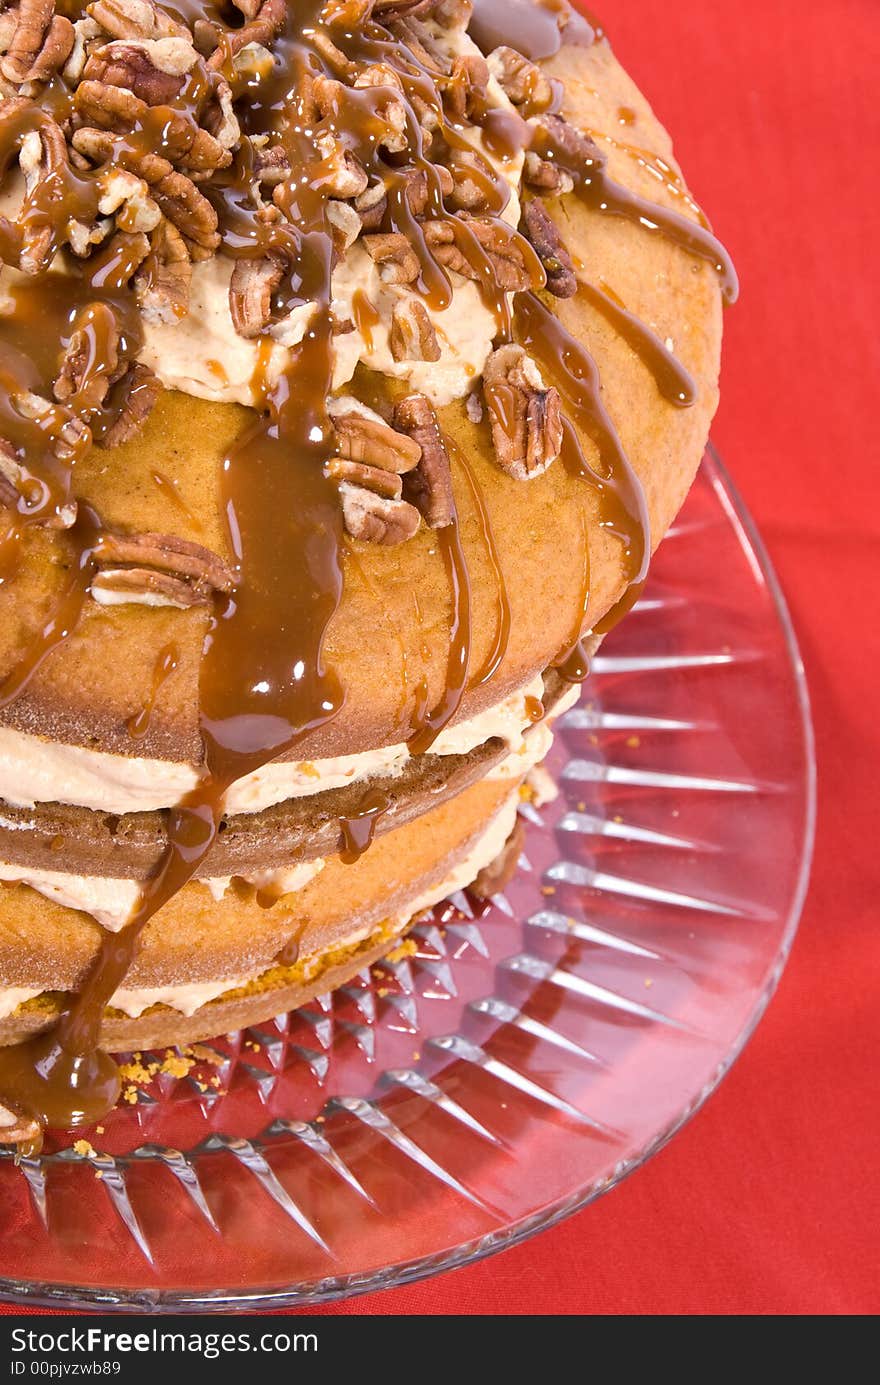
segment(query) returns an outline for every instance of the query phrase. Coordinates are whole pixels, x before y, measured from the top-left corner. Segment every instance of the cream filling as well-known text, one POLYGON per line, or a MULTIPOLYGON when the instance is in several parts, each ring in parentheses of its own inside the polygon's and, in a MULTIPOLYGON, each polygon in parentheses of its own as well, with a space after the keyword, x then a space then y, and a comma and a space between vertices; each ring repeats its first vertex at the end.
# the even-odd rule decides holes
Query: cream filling
MULTIPOLYGON (((57 742, 0 726, 0 798, 15 807, 32 807, 38 803, 59 802, 116 814, 163 809, 178 804, 199 782, 199 772, 188 764, 147 758, 122 756, 57 742)), ((374 776, 398 777, 411 756, 405 742, 366 752, 311 761, 278 761, 267 764, 233 784, 226 794, 226 811, 232 814, 257 812, 280 802, 344 786, 374 776)), ((526 697, 542 697, 543 682, 540 676, 487 711, 444 730, 434 743, 432 754, 465 755, 492 738, 501 738, 512 751, 523 744, 523 733, 531 725, 526 709, 526 697)), ((0 826, 29 830, 32 824, 15 824, 0 817, 0 826)))
MULTIPOLYGON (((142 885, 138 881, 128 878, 77 875, 0 862, 0 881, 25 885, 59 905, 89 914, 102 927, 112 932, 120 931, 129 920, 142 895, 142 885)), ((227 877, 215 877, 193 882, 209 891, 215 901, 220 901, 231 885, 233 878, 280 896, 300 890, 325 866, 322 857, 312 861, 276 870, 264 870, 227 877)))
MULTIPOLYGON (((469 885, 481 870, 500 854, 514 826, 519 794, 512 794, 471 848, 443 880, 416 897, 402 913, 389 922, 392 936, 401 933, 413 918, 456 891, 469 885)), ((194 1014, 199 1008, 225 993, 257 979, 267 968, 260 968, 246 975, 213 981, 154 987, 120 987, 108 1004, 135 1019, 153 1005, 162 1004, 187 1016, 194 1014)), ((0 1020, 9 1016, 21 1005, 43 993, 41 989, 0 987, 0 1020)), ((333 951, 355 946, 375 932, 375 927, 365 927, 354 931, 333 944, 333 951)), ((303 978, 306 982, 317 974, 323 963, 323 953, 317 953, 305 959, 303 978)))

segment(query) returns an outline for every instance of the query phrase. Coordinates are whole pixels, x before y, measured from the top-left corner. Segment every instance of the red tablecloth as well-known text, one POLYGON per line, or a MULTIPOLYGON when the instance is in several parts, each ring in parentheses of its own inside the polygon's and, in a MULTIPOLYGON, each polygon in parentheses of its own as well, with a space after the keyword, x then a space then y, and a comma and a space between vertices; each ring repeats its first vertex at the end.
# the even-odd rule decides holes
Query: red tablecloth
POLYGON ((814 877, 798 941, 776 999, 743 1057, 700 1115, 657 1157, 610 1195, 555 1229, 483 1263, 409 1288, 329 1306, 325 1313, 860 1313, 880 1311, 879 943, 869 907, 880 893, 880 853, 870 836, 870 807, 878 778, 877 673, 880 668, 880 481, 873 411, 880 388, 880 334, 876 325, 880 208, 876 163, 880 126, 876 81, 880 4, 867 0, 596 0, 617 51, 673 132, 688 179, 735 256, 744 285, 741 303, 728 315, 723 400, 713 434, 763 531, 791 604, 811 684, 820 763, 820 818, 814 877))

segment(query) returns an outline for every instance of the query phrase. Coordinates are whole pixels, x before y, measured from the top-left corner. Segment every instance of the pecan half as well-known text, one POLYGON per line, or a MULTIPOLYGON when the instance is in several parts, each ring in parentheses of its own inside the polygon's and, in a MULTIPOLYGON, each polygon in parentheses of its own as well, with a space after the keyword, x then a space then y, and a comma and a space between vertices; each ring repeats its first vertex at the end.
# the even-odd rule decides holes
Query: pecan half
POLYGON ((535 123, 535 139, 534 148, 537 153, 552 152, 557 163, 567 172, 569 168, 578 171, 588 170, 592 168, 601 169, 607 162, 606 156, 592 138, 579 130, 562 117, 554 114, 544 114, 535 123), (550 144, 553 149, 544 149, 550 144))
POLYGON ((384 497, 362 487, 343 481, 339 487, 344 523, 347 532, 354 538, 386 546, 393 546, 406 541, 416 533, 420 524, 420 515, 417 509, 404 500, 384 497))
MULTIPOLYGON (((476 240, 490 262, 495 282, 503 291, 519 291, 532 287, 532 275, 523 250, 521 238, 504 223, 460 216, 456 221, 429 221, 425 227, 425 236, 436 261, 448 269, 477 281, 483 277, 478 263, 473 263, 459 243, 460 229, 463 225, 476 240)), ((460 239, 467 245, 467 236, 460 239)))
POLYGON ((384 185, 380 180, 368 186, 354 201, 355 209, 361 218, 363 229, 367 231, 377 230, 382 224, 387 208, 387 194, 384 185))
POLYGON ((96 445, 106 449, 113 448, 127 441, 139 431, 152 411, 161 391, 160 383, 151 370, 141 363, 134 363, 111 389, 101 414, 92 424, 93 437, 96 445))
POLYGON ((61 367, 53 387, 53 393, 59 402, 68 403, 73 399, 78 409, 87 412, 99 407, 103 403, 118 367, 119 330, 115 315, 106 303, 96 302, 89 307, 80 319, 88 318, 73 331, 63 357, 61 367))
POLYGON ((486 60, 480 55, 463 55, 454 59, 451 72, 444 88, 447 108, 453 119, 462 122, 487 102, 488 96, 487 86, 490 70, 486 60))
POLYGON ((101 568, 114 571, 132 569, 140 573, 149 569, 158 577, 169 577, 186 583, 197 600, 209 599, 211 592, 228 592, 234 589, 236 578, 234 572, 219 556, 203 546, 177 536, 152 533, 125 534, 108 531, 102 535, 94 553, 101 568))
POLYGON ((164 216, 149 238, 149 252, 142 262, 134 278, 134 283, 140 308, 145 320, 151 323, 172 324, 180 320, 188 311, 192 269, 190 254, 183 236, 172 221, 164 216))
POLYGON ((0 1144, 7 1145, 31 1146, 38 1149, 42 1140, 42 1133, 39 1123, 33 1119, 0 1104, 0 1144))
MULTIPOLYGON (((19 164, 25 179, 26 198, 30 198, 40 183, 63 174, 68 165, 67 145, 61 129, 53 123, 44 120, 37 131, 29 131, 22 140, 19 156, 19 164)), ((19 268, 24 274, 37 275, 49 266, 55 247, 55 238, 52 226, 43 224, 30 225, 26 220, 22 228, 19 268)))
POLYGON ((286 268, 286 257, 274 251, 260 258, 236 260, 229 286, 229 302, 230 312, 235 329, 241 337, 252 338, 258 336, 270 324, 272 312, 272 295, 281 283, 286 268))
POLYGON ((152 606, 168 606, 183 609, 210 604, 211 591, 198 589, 185 580, 153 569, 132 567, 119 569, 107 568, 96 573, 90 585, 90 593, 95 601, 102 605, 137 604, 152 606))
POLYGON ((563 436, 561 406, 557 389, 545 387, 536 365, 517 344, 501 346, 491 353, 484 367, 484 396, 488 407, 496 459, 503 470, 516 479, 526 480, 542 474, 559 455, 563 436))
POLYGON ((488 57, 488 67, 513 105, 524 109, 524 114, 533 115, 546 111, 553 103, 559 91, 559 85, 551 80, 541 68, 511 47, 501 46, 493 51, 488 57))
POLYGON ((394 306, 389 334, 389 343, 392 356, 395 361, 436 361, 440 359, 441 352, 435 328, 421 300, 413 297, 399 300, 394 306))
POLYGON ((179 37, 190 38, 189 31, 151 0, 95 0, 89 7, 89 15, 106 32, 116 39, 133 38, 154 39, 166 37, 179 37))
POLYGON ((390 284, 405 284, 413 282, 419 277, 420 265, 418 258, 407 238, 400 232, 368 234, 362 237, 362 244, 378 267, 379 274, 383 281, 390 284))
POLYGON ((560 196, 573 191, 573 180, 570 174, 550 160, 541 158, 535 151, 529 149, 524 156, 523 171, 523 180, 526 185, 534 189, 541 195, 555 194, 560 196))
POLYGON ((430 401, 422 394, 414 393, 399 401, 395 407, 394 418, 396 425, 418 444, 421 454, 418 466, 404 477, 403 496, 418 509, 428 526, 435 529, 445 527, 454 521, 455 511, 449 457, 436 415, 430 401))
POLYGON ((74 28, 69 19, 55 14, 55 0, 20 0, 15 16, 16 22, 8 50, 0 61, 0 72, 15 85, 46 80, 63 67, 74 46, 74 28))
POLYGON ((533 199, 526 203, 523 212, 523 223, 526 235, 538 255, 546 274, 546 287, 550 293, 559 298, 570 298, 577 292, 577 281, 572 260, 553 221, 539 199, 533 199))
MULTIPOLYGON (((287 16, 287 0, 262 0, 252 19, 239 29, 223 31, 223 43, 216 44, 216 26, 196 25, 196 33, 201 45, 199 31, 206 33, 208 27, 215 33, 215 47, 209 59, 209 67, 216 69, 223 68, 229 54, 234 58, 243 48, 253 44, 269 47, 284 27, 287 16)), ((207 42, 203 51, 207 51, 207 42)))
POLYGON ((419 463, 421 452, 418 443, 383 422, 352 411, 334 415, 332 419, 338 453, 343 459, 367 464, 400 475, 412 470, 419 463))
POLYGON ((170 103, 179 95, 186 75, 198 61, 198 55, 188 40, 178 37, 166 37, 161 39, 117 40, 94 49, 88 57, 83 73, 84 79, 126 89, 150 106, 170 103))
MULTIPOLYGON (((4 439, 0 438, 0 506, 11 509, 19 508, 21 503, 25 498, 28 487, 28 475, 20 464, 14 447, 4 439)), ((75 501, 71 501, 47 516, 42 521, 46 528, 65 529, 72 527, 77 517, 77 506, 75 501)))
POLYGON ((325 474, 339 482, 349 482, 353 485, 364 487, 377 495, 392 499, 400 499, 403 493, 403 483, 400 476, 380 468, 340 458, 333 458, 325 464, 325 474))
MULTIPOLYGON (((405 193, 410 210, 415 217, 422 218, 428 209, 431 191, 427 169, 414 167, 404 171, 402 175, 405 187, 405 193)), ((435 164, 433 168, 433 178, 442 198, 450 196, 454 187, 453 173, 445 165, 435 164)))
POLYGON ((469 888, 469 893, 482 900, 488 899, 502 892, 514 877, 524 845, 525 837, 525 829, 521 818, 517 817, 514 827, 499 855, 487 866, 481 870, 469 888))

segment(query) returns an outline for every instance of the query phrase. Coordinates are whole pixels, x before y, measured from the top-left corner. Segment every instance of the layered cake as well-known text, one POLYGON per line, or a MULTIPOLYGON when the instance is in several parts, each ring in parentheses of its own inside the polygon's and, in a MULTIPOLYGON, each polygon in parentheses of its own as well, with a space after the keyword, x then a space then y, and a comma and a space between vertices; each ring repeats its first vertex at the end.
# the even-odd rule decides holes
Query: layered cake
POLYGON ((90 1123, 113 1104, 120 1084, 112 1052, 188 1042, 272 1017, 342 982, 398 945, 413 919, 458 887, 492 895, 516 866, 518 802, 536 792, 555 717, 574 699, 597 641, 639 596, 650 557, 693 481, 716 401, 722 304, 737 292, 732 266, 684 184, 665 134, 596 25, 556 0, 301 0, 0 0, 0 1138, 34 1148, 44 1127, 90 1123))

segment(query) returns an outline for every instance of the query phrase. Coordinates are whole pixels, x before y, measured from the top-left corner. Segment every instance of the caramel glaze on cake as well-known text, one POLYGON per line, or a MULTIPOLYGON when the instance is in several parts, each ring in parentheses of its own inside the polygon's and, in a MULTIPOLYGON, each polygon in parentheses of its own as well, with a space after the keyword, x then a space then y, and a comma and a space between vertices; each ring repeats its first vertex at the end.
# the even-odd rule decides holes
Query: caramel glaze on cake
POLYGON ((716 403, 721 302, 736 297, 736 275, 673 164, 669 141, 595 26, 554 0, 435 0, 94 0, 0 0, 0 196, 0 255, 0 788, 8 803, 0 814, 0 983, 36 994, 0 1021, 3 1138, 38 1141, 40 1126, 86 1124, 115 1102, 120 1078, 106 1048, 193 1038, 281 1011, 383 954, 416 911, 497 853, 543 726, 506 742, 491 730, 499 707, 533 720, 587 673, 589 650, 639 596, 650 556, 692 482, 716 403), (52 865, 63 878, 131 882, 135 900, 109 930, 27 880, 52 865), (315 862, 324 870, 272 903, 236 886, 213 898, 203 883, 315 862), (187 384, 213 276, 221 286, 231 351, 187 384), (308 773, 316 765, 317 787, 234 808, 241 785, 308 773), (53 747, 88 787, 109 762, 120 785, 119 813, 51 769, 53 747), (220 980, 226 988, 183 1019, 159 992, 220 980), (118 998, 137 985, 157 992, 143 1019, 124 1019, 118 998), (127 799, 135 770, 155 787, 146 812, 127 799), (320 778, 353 756, 352 783, 320 778), (38 761, 48 787, 30 784, 38 761))

